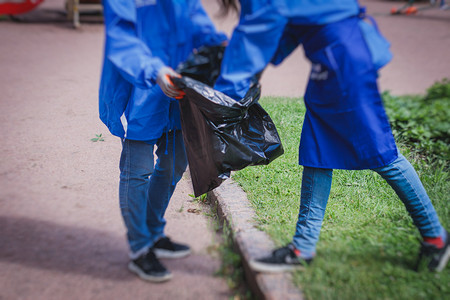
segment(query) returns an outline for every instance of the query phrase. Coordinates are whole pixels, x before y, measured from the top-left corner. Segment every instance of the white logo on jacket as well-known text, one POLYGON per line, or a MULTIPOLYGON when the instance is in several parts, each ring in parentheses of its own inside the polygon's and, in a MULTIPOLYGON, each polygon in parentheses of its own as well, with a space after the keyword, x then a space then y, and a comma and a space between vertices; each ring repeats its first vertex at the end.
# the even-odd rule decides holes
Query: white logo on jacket
POLYGON ((328 78, 328 70, 324 68, 323 67, 321 64, 313 64, 310 76, 310 80, 327 80, 328 78))
POLYGON ((140 7, 152 5, 156 5, 157 1, 158 0, 135 0, 136 6, 136 7, 140 7))

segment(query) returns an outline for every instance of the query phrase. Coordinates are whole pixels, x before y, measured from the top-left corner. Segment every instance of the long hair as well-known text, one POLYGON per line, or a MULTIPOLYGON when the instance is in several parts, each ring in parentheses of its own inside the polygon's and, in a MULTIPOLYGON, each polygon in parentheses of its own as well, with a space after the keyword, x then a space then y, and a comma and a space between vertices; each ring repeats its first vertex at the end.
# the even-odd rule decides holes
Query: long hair
POLYGON ((239 1, 235 0, 220 0, 221 11, 223 15, 226 15, 231 11, 238 13, 239 11, 239 1))

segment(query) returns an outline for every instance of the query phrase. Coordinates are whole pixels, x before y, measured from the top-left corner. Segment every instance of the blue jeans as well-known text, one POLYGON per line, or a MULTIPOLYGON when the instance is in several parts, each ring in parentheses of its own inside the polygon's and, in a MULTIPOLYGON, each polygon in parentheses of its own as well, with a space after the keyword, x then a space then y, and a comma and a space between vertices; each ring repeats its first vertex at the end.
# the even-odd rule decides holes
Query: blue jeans
MULTIPOLYGON (((405 157, 399 154, 398 158, 393 162, 386 166, 374 169, 373 170, 382 176, 395 191, 404 204, 407 210, 412 218, 422 237, 434 237, 445 236, 445 230, 441 225, 435 210, 417 174, 411 164, 407 161, 405 157)), ((303 173, 300 208, 298 220, 296 227, 296 232, 293 238, 293 243, 296 248, 300 250, 302 256, 309 258, 315 255, 316 244, 318 240, 331 187, 332 177, 332 169, 324 169, 304 167, 303 173)))
POLYGON ((156 151, 157 161, 155 166, 154 159, 154 145, 142 141, 126 140, 122 141, 122 151, 120 161, 120 175, 119 196, 121 213, 127 230, 127 237, 131 252, 130 257, 133 259, 146 252, 160 238, 164 236, 164 229, 166 222, 164 218, 164 214, 177 183, 181 178, 187 166, 187 161, 183 139, 181 131, 172 131, 163 135, 156 143, 156 151))

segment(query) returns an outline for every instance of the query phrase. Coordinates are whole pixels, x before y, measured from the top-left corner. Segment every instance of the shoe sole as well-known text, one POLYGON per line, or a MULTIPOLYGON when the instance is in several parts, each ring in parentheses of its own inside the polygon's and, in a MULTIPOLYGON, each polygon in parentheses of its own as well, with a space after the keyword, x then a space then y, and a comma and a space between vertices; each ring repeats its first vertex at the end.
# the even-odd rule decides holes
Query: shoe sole
POLYGON ((304 269, 304 265, 297 265, 277 264, 278 265, 264 263, 253 260, 252 260, 248 262, 251 269, 258 272, 277 273, 288 271, 291 271, 304 269))
POLYGON ((446 252, 444 253, 443 257, 436 268, 437 273, 438 272, 440 272, 444 269, 448 262, 450 257, 450 246, 447 246, 446 252))
POLYGON ((168 273, 161 276, 155 276, 149 275, 143 272, 137 265, 132 262, 131 261, 128 265, 128 269, 132 272, 138 275, 141 279, 152 282, 162 282, 170 280, 173 276, 172 274, 168 272, 168 273))
POLYGON ((182 258, 187 256, 191 254, 191 250, 177 251, 173 251, 161 249, 153 249, 153 251, 155 254, 157 258, 170 258, 168 259, 182 258))

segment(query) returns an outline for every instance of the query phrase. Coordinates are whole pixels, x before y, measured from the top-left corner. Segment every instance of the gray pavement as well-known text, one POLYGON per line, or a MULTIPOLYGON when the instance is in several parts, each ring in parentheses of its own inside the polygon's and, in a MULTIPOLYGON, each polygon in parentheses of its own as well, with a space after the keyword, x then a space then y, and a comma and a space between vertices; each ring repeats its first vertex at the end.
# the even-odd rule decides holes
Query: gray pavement
MULTIPOLYGON (((190 207, 208 212, 206 207, 199 206, 188 194, 192 193, 188 176, 180 182, 167 212, 167 233, 176 240, 187 242, 193 247, 193 255, 188 258, 164 262, 174 272, 174 280, 163 284, 150 284, 142 281, 127 271, 127 249, 124 229, 118 207, 118 163, 120 152, 120 140, 110 135, 98 118, 97 95, 103 44, 103 25, 96 23, 82 23, 81 29, 75 30, 54 10, 63 11, 64 0, 47 0, 33 15, 25 16, 22 23, 0 21, 0 122, 3 126, 0 138, 0 299, 227 299, 231 294, 224 279, 213 275, 220 266, 220 260, 213 251, 219 240, 207 215, 187 212, 190 207), (90 142, 100 132, 104 138, 103 142, 90 142)), ((362 1, 377 18, 380 28, 391 41, 395 60, 381 72, 380 87, 396 94, 421 93, 436 80, 450 76, 450 11, 427 11, 414 16, 389 16, 390 7, 400 2, 366 0, 362 1)), ((300 48, 278 68, 269 67, 262 78, 263 95, 301 96, 305 87, 309 69, 300 48)), ((247 230, 254 230, 251 224, 251 211, 237 187, 228 182, 214 193, 226 210, 237 196, 241 201, 223 216, 233 219, 244 218, 243 223, 233 224, 238 242, 246 260, 270 249, 271 243, 267 236, 249 245, 247 230)), ((283 292, 292 291, 287 278, 273 278, 268 280, 279 284, 266 285, 254 274, 249 274, 259 285, 259 295, 278 300, 283 292)), ((236 21, 234 17, 218 18, 215 0, 204 0, 205 5, 220 29, 230 32, 236 21)))

